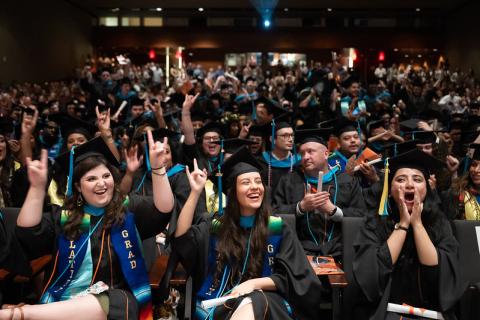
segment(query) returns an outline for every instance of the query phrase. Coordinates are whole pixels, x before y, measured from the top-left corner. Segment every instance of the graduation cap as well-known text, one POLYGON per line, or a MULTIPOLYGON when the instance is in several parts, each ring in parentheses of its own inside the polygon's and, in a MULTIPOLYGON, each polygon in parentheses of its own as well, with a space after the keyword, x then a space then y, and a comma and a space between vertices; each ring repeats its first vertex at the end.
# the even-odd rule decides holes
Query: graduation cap
POLYGON ((403 121, 399 122, 399 125, 408 131, 413 131, 418 128, 418 122, 422 121, 423 120, 416 118, 412 118, 414 119, 410 119, 403 121))
POLYGON ((444 132, 442 131, 413 131, 412 134, 412 140, 417 141, 417 145, 418 144, 434 143, 437 141, 437 137, 435 133, 436 132, 444 132))
MULTIPOLYGON (((152 136, 154 141, 158 141, 162 142, 164 137, 167 137, 169 140, 177 137, 182 134, 180 132, 176 132, 168 129, 162 128, 152 131, 152 136)), ((142 141, 146 141, 148 144, 148 141, 146 137, 146 133, 141 136, 137 137, 137 139, 135 140, 142 141)))
POLYGON ((193 110, 191 113, 191 120, 194 121, 202 121, 202 122, 206 120, 206 116, 205 112, 203 112, 199 110, 193 110))
POLYGON ((332 132, 333 128, 312 128, 308 129, 299 129, 295 130, 295 143, 300 144, 302 144, 310 142, 314 142, 322 144, 326 146, 326 141, 325 137, 329 137, 327 136, 332 132))
POLYGON ((254 141, 240 138, 233 138, 229 139, 225 139, 218 141, 213 142, 216 144, 223 145, 222 152, 232 154, 236 152, 241 148, 244 146, 248 146, 256 143, 254 141))
POLYGON ((281 107, 274 101, 270 99, 264 97, 260 97, 254 101, 255 106, 260 105, 258 104, 263 104, 267 110, 268 113, 274 115, 274 117, 278 117, 288 112, 287 110, 281 107))
POLYGON ((360 136, 360 126, 358 122, 356 121, 349 120, 344 117, 342 117, 336 120, 336 124, 334 127, 336 136, 338 137, 342 134, 346 132, 355 131, 359 133, 360 136))
MULTIPOLYGON (((410 140, 405 142, 399 143, 395 143, 387 145, 384 148, 386 151, 389 157, 396 157, 397 155, 417 149, 417 144, 421 144, 426 143, 420 140, 410 140)), ((381 163, 378 164, 381 166, 381 163)))
POLYGON ((197 138, 201 138, 208 132, 215 132, 222 136, 224 135, 224 126, 221 124, 217 122, 210 122, 208 123, 199 129, 198 129, 196 134, 197 138))
POLYGON ((242 146, 241 148, 226 160, 220 167, 220 171, 217 170, 215 174, 216 178, 211 180, 217 185, 219 200, 219 215, 223 214, 222 194, 224 190, 228 191, 236 181, 237 177, 242 174, 252 172, 261 172, 262 168, 261 164, 254 158, 246 146, 242 146))
POLYGON ((469 145, 469 149, 470 148, 474 149, 474 151, 471 158, 473 160, 480 160, 480 144, 478 143, 473 143, 469 145))
POLYGON ((103 156, 108 162, 114 166, 118 167, 120 165, 118 161, 111 151, 108 146, 105 142, 102 137, 96 137, 81 145, 74 147, 69 151, 60 155, 56 159, 56 161, 63 170, 64 172, 68 172, 68 179, 67 192, 66 196, 69 197, 72 195, 73 189, 73 176, 74 166, 89 157, 94 156, 103 156))
POLYGON ((367 132, 369 136, 371 136, 374 129, 381 128, 385 128, 385 120, 383 119, 379 119, 381 120, 376 120, 370 121, 367 125, 367 132))
POLYGON ((134 97, 131 101, 131 106, 144 106, 144 104, 145 100, 143 99, 137 98, 139 97, 134 97))
POLYGON ((388 190, 390 179, 395 175, 396 171, 402 168, 409 168, 416 169, 422 172, 422 173, 427 181, 431 173, 439 171, 447 165, 445 163, 430 155, 418 149, 416 149, 400 154, 392 158, 387 158, 384 163, 385 171, 383 189, 378 214, 381 215, 388 215, 388 190))
POLYGON ((65 113, 57 113, 55 114, 49 115, 47 119, 50 121, 56 122, 60 126, 61 134, 64 139, 67 139, 70 134, 77 133, 84 135, 88 140, 92 138, 97 130, 96 126, 90 122, 83 120, 79 118, 73 117, 65 113))
POLYGON ((14 128, 12 119, 10 117, 2 116, 0 118, 0 134, 3 135, 10 135, 13 131, 14 128))

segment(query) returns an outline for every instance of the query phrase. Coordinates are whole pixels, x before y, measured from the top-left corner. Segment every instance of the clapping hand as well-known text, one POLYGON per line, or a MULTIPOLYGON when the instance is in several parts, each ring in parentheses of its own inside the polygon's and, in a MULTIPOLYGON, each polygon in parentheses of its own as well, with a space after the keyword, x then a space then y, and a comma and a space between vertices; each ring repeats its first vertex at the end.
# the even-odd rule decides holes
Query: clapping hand
POLYGON ((197 161, 198 160, 194 159, 194 169, 191 173, 187 165, 186 169, 186 173, 189 181, 190 187, 192 192, 199 193, 197 194, 201 193, 205 185, 207 178, 207 173, 206 169, 200 170, 198 166, 197 161))

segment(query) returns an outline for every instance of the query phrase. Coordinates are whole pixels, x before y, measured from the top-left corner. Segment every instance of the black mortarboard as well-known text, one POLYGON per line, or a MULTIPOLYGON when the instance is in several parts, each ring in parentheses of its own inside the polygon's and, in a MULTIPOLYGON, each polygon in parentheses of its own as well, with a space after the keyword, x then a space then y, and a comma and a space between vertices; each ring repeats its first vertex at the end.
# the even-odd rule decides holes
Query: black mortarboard
POLYGON ((477 143, 473 143, 469 145, 469 148, 475 149, 474 150, 472 157, 472 160, 480 160, 480 144, 477 143))
POLYGON ((191 113, 191 120, 194 121, 202 121, 202 122, 206 120, 206 116, 205 112, 203 112, 199 110, 193 110, 191 113))
POLYGON ((379 119, 381 120, 375 120, 371 121, 367 124, 367 128, 368 136, 371 136, 371 132, 375 129, 382 127, 384 128, 385 126, 385 120, 383 119, 379 119))
POLYGON ((268 125, 258 126, 260 125, 252 125, 249 130, 248 136, 260 136, 265 137, 269 135, 270 134, 269 130, 270 126, 268 125))
POLYGON ((412 134, 412 140, 418 141, 419 140, 423 141, 421 142, 417 142, 417 144, 430 143, 434 143, 437 141, 437 137, 434 131, 413 131, 412 134))
POLYGON ((385 171, 382 195, 378 212, 379 215, 388 215, 388 197, 389 193, 388 191, 389 185, 397 170, 404 168, 416 169, 422 172, 426 181, 428 181, 431 173, 437 172, 445 167, 445 163, 430 155, 418 149, 414 149, 412 150, 398 155, 383 162, 385 165, 385 171))
POLYGON ((315 128, 311 129, 299 129, 295 130, 295 143, 299 144, 303 144, 309 142, 316 142, 325 145, 329 135, 332 132, 333 128, 315 128), (327 137, 327 139, 324 138, 327 137))
POLYGON ((246 146, 241 148, 224 162, 221 167, 222 177, 222 184, 225 190, 229 190, 231 186, 235 183, 235 179, 240 175, 245 173, 254 172, 261 172, 262 168, 261 164, 254 158, 248 148, 246 146))
POLYGON ((144 106, 144 104, 145 100, 143 99, 137 98, 139 97, 134 97, 131 101, 131 106, 144 106))
POLYGON ((399 125, 408 131, 413 131, 418 128, 418 122, 423 120, 414 118, 415 119, 410 119, 403 121, 399 122, 399 125))
POLYGON ((62 135, 64 139, 67 139, 69 135, 75 133, 79 133, 83 135, 88 139, 92 138, 97 130, 97 127, 93 124, 87 121, 69 115, 64 113, 57 113, 48 116, 48 121, 53 121, 59 124, 62 135))
POLYGON ((221 124, 217 122, 212 122, 208 123, 199 129, 198 129, 196 134, 197 138, 202 138, 205 133, 210 132, 216 132, 221 136, 223 136, 224 132, 224 126, 221 124))
POLYGON ((357 131, 358 133, 358 122, 349 120, 343 117, 339 119, 338 118, 336 125, 334 126, 335 130, 335 134, 338 138, 342 133, 353 131, 357 131))
POLYGON ((229 139, 226 139, 218 141, 213 142, 220 145, 223 143, 223 148, 225 153, 233 154, 234 153, 238 151, 241 147, 249 145, 255 144, 255 142, 250 140, 239 138, 233 138, 229 139))
POLYGON ((0 119, 0 134, 3 135, 10 135, 13 131, 13 122, 11 118, 3 116, 1 116, 0 119))
POLYGON ((152 117, 143 114, 133 119, 127 120, 128 126, 131 129, 135 130, 139 127, 143 125, 147 125, 157 129, 158 125, 158 124, 156 120, 152 117))
MULTIPOLYGON (((417 149, 417 144, 421 144, 425 142, 418 140, 410 140, 405 142, 399 143, 395 143, 386 145, 384 148, 386 151, 388 157, 395 157, 400 154, 404 153, 417 149)), ((381 166, 381 163, 377 165, 381 166)))
POLYGON ((254 101, 256 107, 259 104, 264 104, 269 114, 273 114, 275 118, 276 117, 277 117, 286 113, 287 113, 287 110, 281 107, 274 101, 270 99, 264 97, 260 97, 254 101))
MULTIPOLYGON (((171 139, 173 139, 182 134, 168 129, 161 128, 153 131, 152 132, 152 136, 154 140, 154 141, 158 141, 163 142, 163 138, 166 137, 170 140, 171 139)), ((143 134, 140 139, 144 141, 148 141, 146 139, 146 134, 143 134)))
POLYGON ((113 154, 105 142, 102 137, 96 137, 83 144, 73 148, 69 151, 60 155, 56 159, 56 163, 62 168, 64 172, 68 172, 68 176, 67 197, 68 197, 72 194, 73 172, 73 167, 83 160, 91 156, 102 156, 111 164, 117 167, 120 165, 118 161, 113 154))

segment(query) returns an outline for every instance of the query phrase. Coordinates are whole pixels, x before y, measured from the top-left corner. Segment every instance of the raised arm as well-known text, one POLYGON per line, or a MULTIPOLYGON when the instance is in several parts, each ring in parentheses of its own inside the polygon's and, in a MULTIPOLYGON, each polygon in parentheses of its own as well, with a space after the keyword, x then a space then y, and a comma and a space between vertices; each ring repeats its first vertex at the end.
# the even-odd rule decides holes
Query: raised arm
POLYGON ((191 174, 187 165, 186 172, 189 182, 191 190, 190 194, 181 211, 177 222, 177 226, 175 232, 175 237, 177 238, 185 234, 191 227, 194 214, 198 201, 206 182, 207 178, 207 173, 205 169, 201 170, 198 167, 196 159, 194 159, 194 170, 191 174))
POLYGON ((120 192, 125 195, 131 192, 132 185, 135 172, 139 169, 143 161, 143 155, 138 158, 137 153, 138 155, 138 146, 136 145, 130 148, 127 153, 126 149, 123 150, 125 159, 127 164, 126 174, 124 176, 120 184, 120 192))
POLYGON ((26 158, 32 158, 32 149, 31 140, 32 134, 35 129, 38 117, 38 110, 33 106, 32 106, 35 110, 34 116, 23 113, 21 128, 20 149, 20 160, 23 165, 27 164, 26 158))
POLYGON ((100 134, 106 143, 108 147, 117 160, 120 161, 120 154, 115 144, 110 126, 110 108, 105 112, 100 113, 98 106, 96 106, 97 124, 100 134))
POLYGON ((185 137, 184 143, 187 145, 191 145, 195 144, 195 138, 193 126, 191 118, 191 109, 199 95, 198 92, 196 96, 186 95, 182 108, 182 117, 181 128, 185 137))
POLYGON ((47 150, 42 149, 40 162, 39 160, 32 161, 30 157, 26 157, 26 161, 28 176, 28 178, 30 185, 27 195, 17 219, 17 225, 21 227, 33 227, 39 225, 42 219, 43 205, 46 193, 46 187, 48 172, 48 155, 47 150))
POLYGON ((154 141, 151 130, 147 132, 148 139, 149 157, 152 174, 153 198, 155 206, 161 213, 169 213, 173 210, 174 204, 174 196, 166 173, 165 162, 165 152, 167 144, 167 139, 165 136, 163 143, 157 142, 154 141))

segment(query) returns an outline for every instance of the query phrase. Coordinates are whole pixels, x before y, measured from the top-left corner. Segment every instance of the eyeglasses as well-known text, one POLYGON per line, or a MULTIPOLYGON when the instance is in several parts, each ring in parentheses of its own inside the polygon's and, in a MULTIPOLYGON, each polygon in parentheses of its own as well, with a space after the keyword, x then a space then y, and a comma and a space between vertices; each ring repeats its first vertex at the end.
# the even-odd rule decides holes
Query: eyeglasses
POLYGON ((284 134, 282 135, 277 135, 277 137, 280 137, 285 140, 292 139, 294 139, 295 135, 293 134, 284 134))
POLYGON ((203 137, 203 141, 208 142, 216 142, 220 140, 219 137, 203 137))

